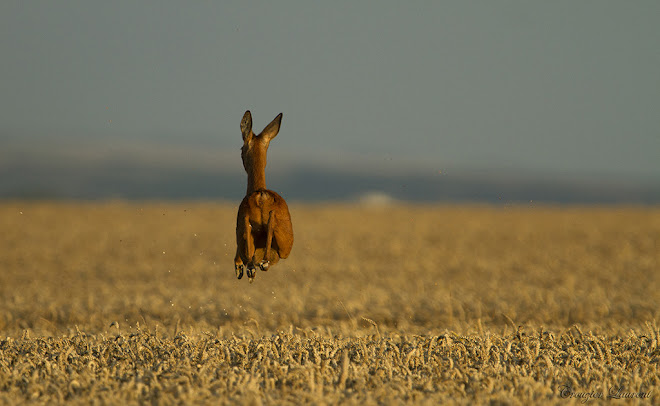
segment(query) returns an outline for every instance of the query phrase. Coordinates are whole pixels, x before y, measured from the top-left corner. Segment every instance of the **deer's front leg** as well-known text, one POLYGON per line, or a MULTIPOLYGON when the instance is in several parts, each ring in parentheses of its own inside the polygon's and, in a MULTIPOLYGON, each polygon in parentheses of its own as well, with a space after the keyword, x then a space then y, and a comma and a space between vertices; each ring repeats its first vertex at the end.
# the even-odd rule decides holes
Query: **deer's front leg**
POLYGON ((254 259, 255 249, 254 238, 252 232, 252 227, 249 220, 249 216, 245 216, 244 221, 244 235, 246 248, 245 257, 249 259, 247 266, 247 275, 251 283, 255 276, 255 268, 254 259))
POLYGON ((271 248, 274 230, 275 224, 275 220, 274 216, 273 211, 269 211, 269 217, 267 225, 267 236, 265 250, 264 258, 259 264, 259 266, 262 271, 266 271, 269 269, 270 263, 269 259, 271 258, 271 248))

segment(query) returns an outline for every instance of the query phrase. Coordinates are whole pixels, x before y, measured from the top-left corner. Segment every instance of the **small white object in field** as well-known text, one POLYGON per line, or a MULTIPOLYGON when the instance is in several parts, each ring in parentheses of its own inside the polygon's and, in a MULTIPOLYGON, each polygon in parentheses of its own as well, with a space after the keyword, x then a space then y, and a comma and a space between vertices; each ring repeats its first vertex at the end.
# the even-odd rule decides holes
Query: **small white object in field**
POLYGON ((387 206, 396 203, 396 199, 387 194, 383 192, 377 191, 370 191, 364 193, 358 197, 358 202, 363 205, 372 206, 387 206))

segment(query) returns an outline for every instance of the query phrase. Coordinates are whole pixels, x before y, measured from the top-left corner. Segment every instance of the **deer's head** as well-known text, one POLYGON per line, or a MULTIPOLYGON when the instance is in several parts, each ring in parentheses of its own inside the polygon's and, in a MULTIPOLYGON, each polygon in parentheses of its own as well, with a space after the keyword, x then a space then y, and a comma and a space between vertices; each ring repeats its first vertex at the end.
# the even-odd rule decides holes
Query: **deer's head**
POLYGON ((243 145, 241 149, 241 156, 244 167, 248 175, 248 190, 254 190, 260 188, 265 188, 265 169, 267 160, 266 156, 270 141, 278 134, 282 118, 282 112, 267 125, 259 135, 255 135, 252 130, 252 118, 249 110, 245 112, 241 124, 241 130, 243 141, 243 145))

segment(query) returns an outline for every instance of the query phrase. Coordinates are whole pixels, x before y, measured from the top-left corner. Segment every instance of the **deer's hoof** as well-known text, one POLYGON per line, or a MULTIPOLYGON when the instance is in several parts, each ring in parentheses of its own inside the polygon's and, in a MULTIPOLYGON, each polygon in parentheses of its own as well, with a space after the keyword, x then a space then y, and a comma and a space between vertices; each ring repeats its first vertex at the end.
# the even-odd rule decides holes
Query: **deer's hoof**
POLYGON ((242 264, 235 264, 235 270, 237 278, 240 279, 243 277, 244 269, 244 265, 242 264))
POLYGON ((268 270, 270 266, 270 262, 266 260, 262 260, 259 264, 259 268, 263 271, 267 271, 268 270))
POLYGON ((256 270, 254 266, 255 265, 250 264, 247 268, 247 276, 249 279, 251 283, 256 274, 256 270))

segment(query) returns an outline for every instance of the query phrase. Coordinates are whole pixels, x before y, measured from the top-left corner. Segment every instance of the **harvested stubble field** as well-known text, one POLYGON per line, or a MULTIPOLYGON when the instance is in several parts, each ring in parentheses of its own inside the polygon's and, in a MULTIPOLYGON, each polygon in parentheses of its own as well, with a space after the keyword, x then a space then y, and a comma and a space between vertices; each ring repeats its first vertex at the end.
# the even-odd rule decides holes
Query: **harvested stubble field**
POLYGON ((463 207, 403 206, 382 207, 291 205, 296 240, 291 257, 266 272, 259 272, 253 284, 235 278, 233 269, 235 205, 191 203, 0 203, 0 402, 147 403, 427 403, 579 404, 587 397, 616 402, 659 403, 660 208, 463 207))

